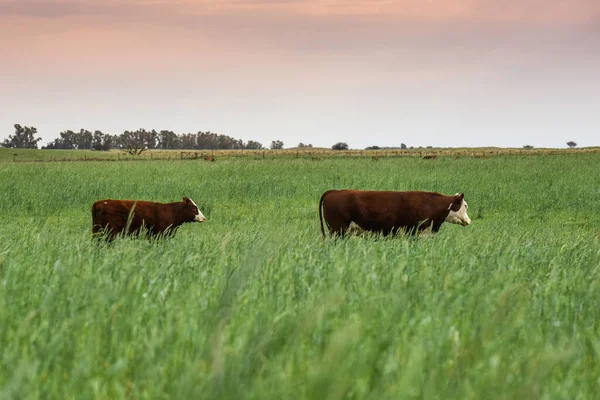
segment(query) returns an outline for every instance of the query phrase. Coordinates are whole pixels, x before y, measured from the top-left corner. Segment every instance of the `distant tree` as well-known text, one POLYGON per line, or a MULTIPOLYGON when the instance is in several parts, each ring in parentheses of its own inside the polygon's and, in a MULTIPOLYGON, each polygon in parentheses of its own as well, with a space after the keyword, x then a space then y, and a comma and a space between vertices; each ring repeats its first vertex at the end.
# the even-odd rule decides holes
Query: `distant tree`
POLYGON ((275 149, 273 150, 279 149, 283 149, 284 143, 282 141, 278 140, 274 141, 272 141, 271 145, 271 149, 275 149))
POLYGON ((379 150, 380 148, 379 146, 373 145, 374 146, 369 146, 364 149, 366 150, 379 150))
POLYGON ((125 131, 119 138, 119 147, 123 150, 133 155, 140 155, 144 150, 151 149, 155 149, 158 143, 159 135, 155 130, 149 131, 143 129, 139 129, 135 131, 125 131))
POLYGON ((159 133, 155 130, 154 129, 150 131, 145 131, 144 140, 145 144, 148 149, 156 149, 158 142, 159 137, 159 133))
POLYGON ((70 130, 65 131, 59 133, 60 137, 55 139, 42 149, 64 149, 68 150, 75 149, 75 132, 70 130))
POLYGON ((116 141, 115 138, 118 137, 117 135, 103 134, 102 139, 102 149, 103 151, 107 151, 114 147, 116 145, 116 141))
POLYGON ((260 143, 259 142, 250 140, 245 144, 245 148, 247 149, 258 150, 263 149, 263 145, 260 143))
MULTIPOLYGON (((181 134, 179 137, 180 148, 183 149, 194 149, 196 145, 197 141, 197 135, 192 133, 189 133, 185 134, 181 134)), ((215 147, 208 147, 206 148, 212 149, 216 148, 216 142, 214 145, 215 147)))
POLYGON ((109 134, 105 134, 98 130, 93 133, 93 138, 92 149, 96 151, 109 151, 113 144, 113 137, 109 134))
POLYGON ((75 131, 68 130, 60 133, 59 144, 60 142, 60 148, 63 149, 75 149, 76 135, 75 131))
POLYGON ((401 149, 407 149, 407 148, 406 144, 402 143, 401 144, 401 149))
POLYGON ((104 140, 109 143, 110 147, 109 146, 110 149, 114 148, 118 149, 122 149, 123 145, 122 144, 122 136, 118 134, 110 135, 111 134, 107 134, 105 135, 109 137, 104 140))
POLYGON ((85 150, 90 150, 92 149, 93 139, 93 133, 87 130, 81 129, 80 132, 75 134, 75 143, 76 149, 85 150))
POLYGON ((432 148, 432 146, 426 146, 426 148, 432 148))
POLYGON ((179 137, 172 131, 165 130, 161 130, 157 135, 158 145, 157 143, 158 148, 163 149, 175 149, 179 148, 180 144, 179 137))
POLYGON ((97 130, 93 133, 87 130, 81 129, 80 132, 76 132, 69 130, 60 132, 60 137, 55 139, 43 148, 46 149, 81 149, 102 151, 106 151, 112 148, 114 141, 113 136, 101 132, 97 130))
POLYGON ((180 147, 186 149, 196 149, 200 150, 213 149, 240 149, 244 148, 244 144, 242 140, 225 135, 213 133, 209 131, 205 132, 200 131, 195 134, 185 134, 180 137, 180 147))
POLYGON ((297 147, 300 148, 311 148, 314 146, 311 144, 305 144, 301 142, 300 142, 297 147))
POLYGON ((103 150, 103 136, 104 136, 102 132, 98 130, 96 130, 93 135, 92 149, 96 151, 100 151, 103 150))
MULTIPOLYGON (((55 149, 59 148, 57 143, 58 139, 54 139, 53 141, 49 143, 45 146, 42 146, 41 150, 48 149, 55 149)), ((1 144, 0 146, 1 148, 1 144)))
POLYGON ((194 142, 193 136, 189 136, 185 141, 192 143, 186 145, 185 148, 204 149, 210 149, 212 150, 221 148, 221 146, 226 144, 226 141, 221 138, 215 133, 209 131, 205 132, 199 131, 196 136, 195 143, 194 142))
POLYGON ((569 147, 570 148, 575 148, 577 145, 577 143, 573 141, 570 141, 566 143, 569 147))
POLYGON ((523 148, 526 149, 532 149, 535 147, 532 145, 524 145, 523 148))
POLYGON ((348 144, 344 142, 339 142, 335 144, 332 147, 333 150, 348 150, 348 144))
POLYGON ((148 147, 146 141, 147 137, 146 133, 147 133, 144 129, 140 129, 136 131, 125 131, 121 136, 121 144, 122 150, 132 155, 139 155, 149 148, 148 147))
POLYGON ((240 139, 235 139, 232 137, 225 135, 217 135, 218 150, 219 149, 242 149, 244 145, 243 141, 240 139))
POLYGON ((2 147, 9 148, 38 148, 38 143, 42 138, 34 138, 37 133, 37 129, 33 127, 22 126, 18 124, 14 124, 15 131, 14 135, 9 135, 8 139, 5 139, 3 143, 2 142, 2 147))

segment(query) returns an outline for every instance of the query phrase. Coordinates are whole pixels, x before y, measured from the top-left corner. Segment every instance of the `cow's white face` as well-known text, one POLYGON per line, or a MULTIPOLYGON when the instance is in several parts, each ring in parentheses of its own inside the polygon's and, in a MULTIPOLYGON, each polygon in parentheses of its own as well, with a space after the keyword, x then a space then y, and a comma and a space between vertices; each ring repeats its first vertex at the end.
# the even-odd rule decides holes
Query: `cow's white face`
POLYGON ((190 199, 190 201, 197 211, 197 213, 195 216, 194 221, 197 222, 202 222, 206 221, 206 219, 194 201, 190 199))
POLYGON ((448 222, 461 225, 466 226, 471 224, 471 220, 467 214, 468 206, 467 202, 463 199, 461 199, 461 205, 458 211, 453 211, 452 208, 453 203, 450 204, 448 208, 450 210, 448 215, 444 221, 448 222))

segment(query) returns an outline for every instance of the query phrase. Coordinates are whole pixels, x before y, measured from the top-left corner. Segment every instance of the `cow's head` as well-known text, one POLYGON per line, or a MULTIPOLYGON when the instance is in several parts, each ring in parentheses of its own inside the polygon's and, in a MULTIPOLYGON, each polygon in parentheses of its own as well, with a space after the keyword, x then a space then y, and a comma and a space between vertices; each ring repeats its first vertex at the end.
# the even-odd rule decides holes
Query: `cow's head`
POLYGON ((183 197, 184 207, 185 220, 188 221, 200 222, 204 222, 206 219, 202 213, 199 209, 195 202, 188 197, 183 197))
POLYGON ((448 207, 449 212, 445 220, 447 222, 461 225, 466 226, 471 224, 471 220, 467 214, 468 207, 467 203, 464 199, 464 193, 459 194, 457 193, 454 197, 454 199, 448 207))

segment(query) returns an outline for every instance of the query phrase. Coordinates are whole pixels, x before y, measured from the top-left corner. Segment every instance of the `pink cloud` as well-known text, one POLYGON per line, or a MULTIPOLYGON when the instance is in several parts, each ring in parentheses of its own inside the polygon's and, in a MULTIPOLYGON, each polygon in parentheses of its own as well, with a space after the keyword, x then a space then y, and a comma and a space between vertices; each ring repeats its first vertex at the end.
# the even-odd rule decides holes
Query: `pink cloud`
MULTIPOLYGON (((431 123, 430 111, 447 110, 450 119, 461 113, 472 118, 471 110, 484 104, 499 115, 490 119, 490 127, 509 120, 504 109, 525 100, 545 112, 543 101, 590 107, 598 97, 598 72, 591 67, 600 63, 600 0, 575 0, 568 2, 465 0, 455 1, 389 0, 264 0, 260 1, 226 0, 0 0, 0 76, 4 77, 0 99, 0 123, 9 126, 16 122, 55 124, 45 129, 77 129, 78 125, 110 124, 108 129, 133 129, 141 121, 158 127, 175 121, 182 114, 180 126, 213 129, 240 136, 253 123, 257 132, 328 129, 351 130, 361 126, 358 135, 381 123, 383 132, 395 132, 397 124, 404 123, 399 110, 415 115, 414 129, 431 123), (280 110, 279 125, 273 124, 274 110, 280 110), (347 118, 355 122, 340 128, 347 118)), ((561 113, 562 123, 578 121, 574 111, 561 113)), ((598 124, 596 117, 585 120, 590 130, 598 124)))
POLYGON ((328 16, 381 16, 412 20, 429 20, 433 21, 454 20, 469 20, 502 22, 555 23, 573 23, 598 21, 600 14, 600 2, 593 0, 550 1, 542 0, 448 0, 435 2, 418 0, 173 0, 0 0, 0 15, 27 15, 52 18, 82 15, 95 16, 105 15, 116 17, 126 14, 133 19, 157 12, 164 14, 179 15, 192 13, 196 15, 210 15, 259 12, 270 14, 328 16))

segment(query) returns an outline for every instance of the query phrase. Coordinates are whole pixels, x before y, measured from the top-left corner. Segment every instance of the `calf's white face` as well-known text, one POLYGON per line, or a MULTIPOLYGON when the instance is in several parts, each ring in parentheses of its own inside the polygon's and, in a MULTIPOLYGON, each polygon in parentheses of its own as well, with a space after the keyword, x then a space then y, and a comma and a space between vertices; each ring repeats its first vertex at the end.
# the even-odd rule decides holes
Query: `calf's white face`
POLYGON ((467 214, 468 204, 463 198, 461 204, 459 211, 454 211, 451 209, 452 203, 449 206, 449 213, 445 220, 447 222, 458 224, 463 226, 467 226, 471 224, 471 220, 467 214))
POLYGON ((195 216, 194 221, 197 222, 202 222, 206 221, 206 219, 205 217, 199 209, 195 202, 194 201, 190 199, 190 201, 197 211, 197 213, 195 216))

